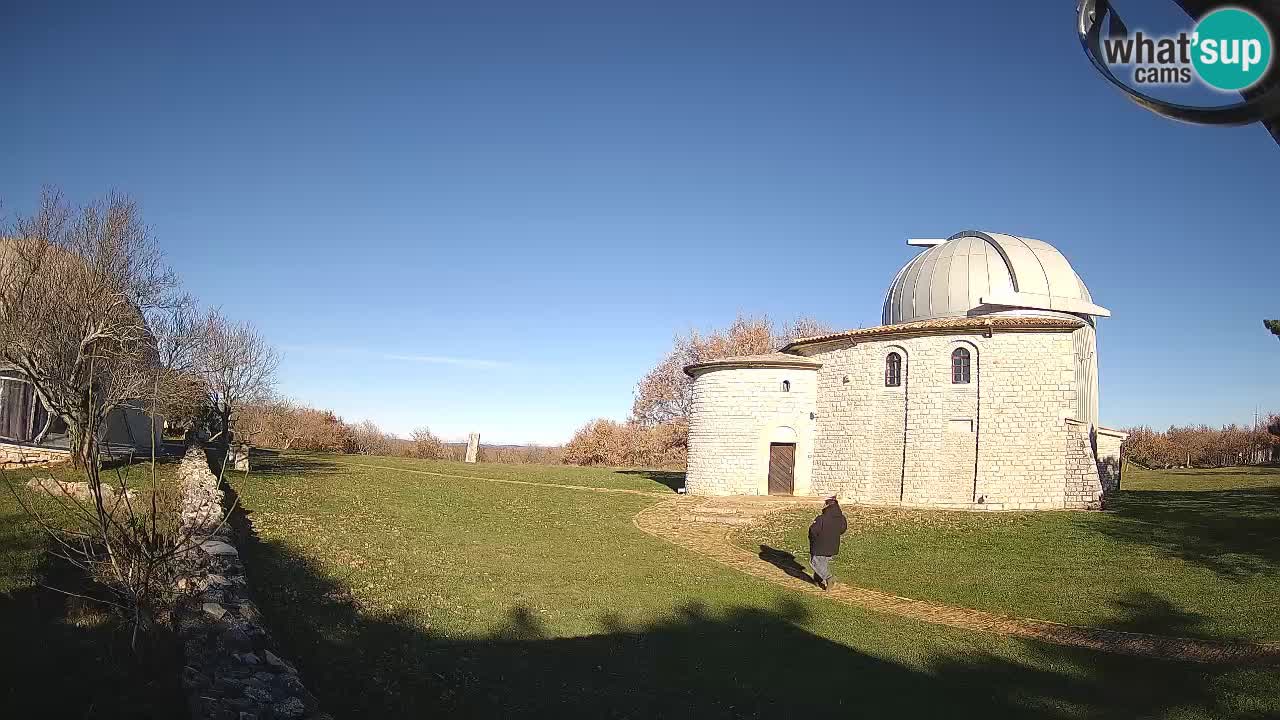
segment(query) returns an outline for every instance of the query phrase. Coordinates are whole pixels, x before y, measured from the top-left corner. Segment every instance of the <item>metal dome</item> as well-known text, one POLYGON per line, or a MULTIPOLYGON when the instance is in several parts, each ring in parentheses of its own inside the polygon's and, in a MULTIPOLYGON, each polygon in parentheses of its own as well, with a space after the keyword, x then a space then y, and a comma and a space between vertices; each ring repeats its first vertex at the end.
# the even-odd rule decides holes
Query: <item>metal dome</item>
POLYGON ((1088 289, 1061 252, 1048 243, 1004 234, 965 230, 945 240, 908 241, 913 245, 928 246, 926 250, 906 264, 896 275, 886 295, 881 321, 887 325, 934 318, 991 314, 1044 315, 1103 316, 1111 315, 1107 309, 1094 304, 1088 289))

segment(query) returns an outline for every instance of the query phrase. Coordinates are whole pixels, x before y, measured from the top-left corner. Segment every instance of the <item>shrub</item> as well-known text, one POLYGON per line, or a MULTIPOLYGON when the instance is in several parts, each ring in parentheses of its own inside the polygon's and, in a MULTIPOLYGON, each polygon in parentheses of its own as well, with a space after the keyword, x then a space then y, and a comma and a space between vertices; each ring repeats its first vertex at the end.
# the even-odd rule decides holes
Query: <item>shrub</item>
POLYGON ((683 467, 686 458, 687 426, 682 420, 646 427, 637 423, 620 423, 607 419, 596 419, 579 429, 564 449, 562 461, 566 464, 590 466, 669 467, 683 467))
POLYGON ((1173 426, 1163 432, 1155 431, 1148 427, 1131 428, 1124 444, 1125 458, 1148 468, 1165 469, 1179 467, 1217 467, 1271 462, 1280 448, 1280 433, 1272 432, 1270 428, 1280 429, 1280 416, 1272 415, 1267 422, 1253 429, 1245 428, 1233 424, 1219 428, 1213 428, 1206 425, 1192 426, 1173 426))

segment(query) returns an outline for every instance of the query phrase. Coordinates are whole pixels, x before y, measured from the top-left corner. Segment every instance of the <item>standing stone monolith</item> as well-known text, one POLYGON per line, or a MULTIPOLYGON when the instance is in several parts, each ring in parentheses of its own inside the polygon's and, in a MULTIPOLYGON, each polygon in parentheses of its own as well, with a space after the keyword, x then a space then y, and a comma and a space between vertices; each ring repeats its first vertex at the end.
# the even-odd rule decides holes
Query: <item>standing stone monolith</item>
POLYGON ((478 460, 478 454, 480 438, 480 433, 470 433, 465 458, 465 463, 476 463, 478 460))

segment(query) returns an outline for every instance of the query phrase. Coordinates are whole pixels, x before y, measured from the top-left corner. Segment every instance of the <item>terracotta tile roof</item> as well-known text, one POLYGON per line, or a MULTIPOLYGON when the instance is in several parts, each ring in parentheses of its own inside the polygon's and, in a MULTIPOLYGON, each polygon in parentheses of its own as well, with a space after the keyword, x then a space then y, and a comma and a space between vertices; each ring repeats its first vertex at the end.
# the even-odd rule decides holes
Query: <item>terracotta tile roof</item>
POLYGON ((802 356, 780 352, 762 354, 721 358, 690 364, 684 368, 684 372, 691 376, 701 370, 721 368, 780 367, 784 368, 815 369, 821 366, 821 362, 802 356))
POLYGON ((848 339, 854 340, 890 336, 916 334, 1002 331, 1006 332, 1047 331, 1067 332, 1083 326, 1084 321, 1054 317, 1001 316, 990 315, 985 316, 937 318, 904 323, 849 330, 837 333, 794 340, 781 350, 786 354, 800 347, 820 343, 848 339))

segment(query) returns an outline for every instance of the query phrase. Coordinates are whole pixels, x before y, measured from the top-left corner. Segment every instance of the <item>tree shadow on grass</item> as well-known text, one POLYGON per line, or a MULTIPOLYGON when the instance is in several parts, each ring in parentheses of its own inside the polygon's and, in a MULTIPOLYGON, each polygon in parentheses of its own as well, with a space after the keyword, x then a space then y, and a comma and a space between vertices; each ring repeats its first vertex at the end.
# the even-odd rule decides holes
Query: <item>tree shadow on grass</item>
POLYGON ((176 672, 181 668, 181 647, 173 633, 164 626, 140 637, 137 651, 131 650, 129 628, 104 605, 65 592, 94 596, 98 591, 87 581, 81 571, 49 553, 43 537, 16 533, 10 523, 22 518, 7 517, 1 520, 0 551, 6 558, 32 552, 44 552, 39 564, 32 573, 37 584, 27 584, 11 592, 0 593, 0 637, 4 646, 0 654, 0 704, 6 717, 78 718, 122 718, 166 720, 186 714, 186 706, 176 672))
POLYGON ((645 469, 628 469, 616 471, 620 474, 641 477, 665 486, 673 491, 677 491, 685 486, 686 472, 645 469))
POLYGON ((1260 574, 1280 572, 1280 487, 1268 488, 1198 491, 1125 490, 1118 493, 1108 502, 1109 517, 1097 526, 1103 534, 1126 543, 1149 546, 1166 555, 1209 568, 1225 579, 1244 579, 1260 574))
POLYGON ((1151 634, 1172 637, 1208 637, 1214 640, 1226 642, 1243 639, 1218 633, 1209 635, 1204 628, 1210 619, 1205 615, 1184 609, 1164 597, 1148 591, 1131 591, 1109 602, 1111 612, 1107 621, 1101 626, 1106 629, 1126 632, 1151 634))
MULTIPOLYGON (((250 472, 256 475, 270 476, 312 474, 334 474, 350 471, 335 461, 315 455, 298 452, 283 452, 275 450, 254 448, 250 452, 250 472)), ((221 470, 222 452, 210 447, 209 454, 211 469, 216 474, 221 470)), ((236 472, 229 465, 225 471, 229 477, 236 472)))
MULTIPOLYGON (((484 636, 446 637, 429 630, 429 619, 405 612, 369 612, 356 602, 343 579, 332 577, 282 543, 257 539, 249 522, 253 512, 241 510, 236 523, 251 588, 277 641, 303 671, 304 679, 327 711, 344 718, 492 717, 527 718, 596 717, 625 718, 857 717, 958 718, 1049 717, 1150 717, 1191 710, 1187 717, 1261 717, 1274 708, 1237 706, 1233 693, 1259 692, 1227 669, 1102 654, 1028 642, 1023 654, 947 653, 910 664, 872 655, 809 631, 810 610, 796 599, 784 599, 771 607, 708 608, 692 598, 656 621, 631 625, 607 611, 598 618, 601 633, 583 637, 552 637, 535 611, 512 605, 501 628, 484 636)), ((1162 626, 1178 609, 1137 597, 1116 622, 1127 627, 1143 627, 1145 612, 1160 613, 1162 626)), ((929 627, 892 619, 888 633, 929 634, 929 627)), ((908 639, 901 653, 920 657, 908 639)))

